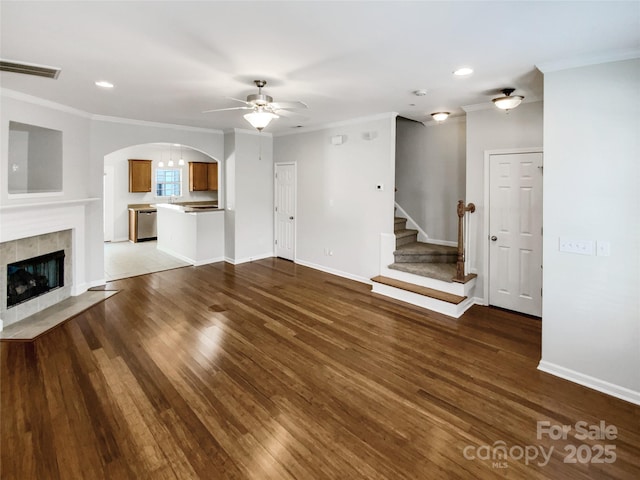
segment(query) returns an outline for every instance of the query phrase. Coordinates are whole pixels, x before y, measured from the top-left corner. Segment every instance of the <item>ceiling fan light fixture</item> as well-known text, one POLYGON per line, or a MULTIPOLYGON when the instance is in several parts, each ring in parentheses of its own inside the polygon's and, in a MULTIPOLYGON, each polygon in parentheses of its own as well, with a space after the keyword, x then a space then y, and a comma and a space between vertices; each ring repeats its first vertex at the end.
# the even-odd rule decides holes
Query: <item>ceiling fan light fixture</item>
POLYGON ((270 122, 273 119, 279 118, 279 116, 273 113, 267 111, 261 110, 257 110, 255 111, 244 115, 244 118, 255 128, 259 131, 262 131, 270 122))
POLYGON ((515 95, 510 95, 516 90, 512 88, 502 89, 504 96, 493 99, 492 101, 497 108, 504 110, 509 110, 517 107, 523 100, 525 96, 515 95))
POLYGON ((450 114, 450 112, 434 112, 436 113, 432 113, 431 115, 434 120, 438 122, 441 122, 447 119, 450 114))

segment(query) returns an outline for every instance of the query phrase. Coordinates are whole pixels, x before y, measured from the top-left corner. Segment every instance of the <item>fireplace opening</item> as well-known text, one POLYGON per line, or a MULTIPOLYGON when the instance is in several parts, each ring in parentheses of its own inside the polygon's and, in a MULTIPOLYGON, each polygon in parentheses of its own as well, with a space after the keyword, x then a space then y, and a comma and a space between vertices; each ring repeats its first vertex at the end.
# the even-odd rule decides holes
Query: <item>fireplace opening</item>
POLYGON ((50 291, 64 286, 64 260, 65 254, 63 249, 59 251, 35 257, 7 265, 7 308, 14 306, 44 294, 50 291))

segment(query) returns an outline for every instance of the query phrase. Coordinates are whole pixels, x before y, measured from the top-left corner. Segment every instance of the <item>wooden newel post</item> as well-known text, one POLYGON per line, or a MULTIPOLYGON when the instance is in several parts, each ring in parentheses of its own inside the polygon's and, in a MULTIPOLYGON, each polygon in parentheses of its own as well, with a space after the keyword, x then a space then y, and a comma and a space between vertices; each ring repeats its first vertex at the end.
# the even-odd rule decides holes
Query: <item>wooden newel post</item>
POLYGON ((463 282, 465 277, 464 265, 465 261, 464 240, 464 224, 463 222, 464 216, 467 211, 472 213, 475 212, 475 204, 469 203, 466 207, 463 200, 459 200, 457 207, 458 223, 458 246, 456 272, 456 279, 463 282))

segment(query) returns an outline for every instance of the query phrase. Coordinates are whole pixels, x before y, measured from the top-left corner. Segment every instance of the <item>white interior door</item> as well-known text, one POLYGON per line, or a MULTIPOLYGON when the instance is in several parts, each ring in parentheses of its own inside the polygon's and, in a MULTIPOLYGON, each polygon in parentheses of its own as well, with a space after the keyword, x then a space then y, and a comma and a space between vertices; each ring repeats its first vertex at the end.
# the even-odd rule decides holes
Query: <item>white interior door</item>
POLYGON ((275 244, 276 256, 293 261, 295 257, 295 227, 296 185, 296 175, 295 164, 275 164, 275 244))
POLYGON ((534 153, 498 154, 490 156, 489 257, 489 304, 532 315, 541 316, 542 308, 542 169, 543 161, 542 152, 534 153))

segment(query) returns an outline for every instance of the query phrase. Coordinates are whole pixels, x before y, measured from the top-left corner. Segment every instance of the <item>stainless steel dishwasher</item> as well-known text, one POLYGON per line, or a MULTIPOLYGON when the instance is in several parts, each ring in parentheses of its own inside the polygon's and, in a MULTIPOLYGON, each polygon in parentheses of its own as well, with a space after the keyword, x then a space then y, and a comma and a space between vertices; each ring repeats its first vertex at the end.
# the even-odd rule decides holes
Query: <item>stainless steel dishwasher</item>
POLYGON ((137 210, 137 240, 140 241, 157 239, 157 210, 137 210))

